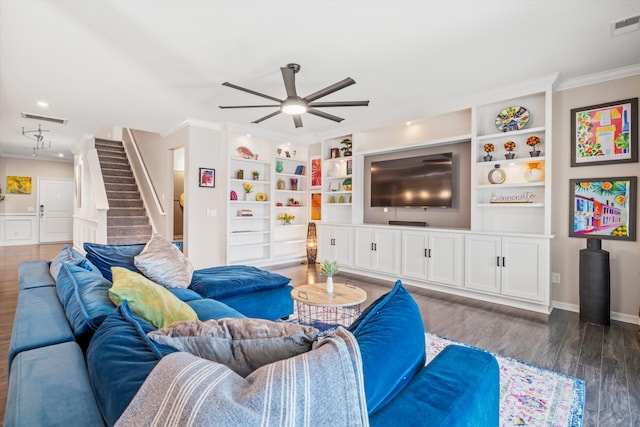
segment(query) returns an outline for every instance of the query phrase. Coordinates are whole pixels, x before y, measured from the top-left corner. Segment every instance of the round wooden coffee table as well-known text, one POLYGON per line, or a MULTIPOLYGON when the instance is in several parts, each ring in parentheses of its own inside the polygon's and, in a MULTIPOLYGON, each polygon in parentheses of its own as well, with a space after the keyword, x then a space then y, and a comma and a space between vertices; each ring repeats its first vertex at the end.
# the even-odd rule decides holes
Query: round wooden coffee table
POLYGON ((366 292, 362 289, 350 283, 334 283, 334 289, 332 293, 326 292, 326 283, 318 283, 295 287, 291 292, 291 296, 296 302, 296 307, 298 318, 300 323, 313 325, 319 322, 326 324, 332 324, 345 326, 349 326, 360 314, 360 304, 366 300, 367 296, 366 292))

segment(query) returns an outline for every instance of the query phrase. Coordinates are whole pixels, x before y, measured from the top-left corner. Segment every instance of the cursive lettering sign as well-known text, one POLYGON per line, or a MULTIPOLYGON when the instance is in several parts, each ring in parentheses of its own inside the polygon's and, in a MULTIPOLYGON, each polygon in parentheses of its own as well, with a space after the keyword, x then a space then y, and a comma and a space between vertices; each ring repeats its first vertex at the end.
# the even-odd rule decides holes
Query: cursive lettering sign
POLYGON ((501 194, 492 193, 490 197, 490 203, 532 203, 536 197, 535 193, 528 191, 519 193, 501 194))

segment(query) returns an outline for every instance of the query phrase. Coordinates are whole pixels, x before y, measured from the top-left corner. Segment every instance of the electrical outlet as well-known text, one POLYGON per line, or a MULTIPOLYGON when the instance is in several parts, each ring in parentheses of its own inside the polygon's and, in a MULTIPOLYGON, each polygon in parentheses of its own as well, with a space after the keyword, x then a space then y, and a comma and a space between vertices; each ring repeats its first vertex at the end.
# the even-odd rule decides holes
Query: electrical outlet
POLYGON ((552 282, 558 284, 561 282, 561 277, 560 273, 552 273, 552 282))

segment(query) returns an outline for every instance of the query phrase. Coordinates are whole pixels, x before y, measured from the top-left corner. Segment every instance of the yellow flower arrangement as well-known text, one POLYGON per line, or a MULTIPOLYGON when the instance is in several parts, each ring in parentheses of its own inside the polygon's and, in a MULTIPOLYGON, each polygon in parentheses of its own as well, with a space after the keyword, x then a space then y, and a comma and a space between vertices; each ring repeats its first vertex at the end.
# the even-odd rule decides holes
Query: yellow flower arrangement
POLYGON ((493 144, 489 143, 485 143, 487 144, 484 144, 484 151, 488 154, 494 151, 495 148, 493 144))
POLYGON ((287 213, 283 213, 279 215, 277 219, 283 221, 283 224, 291 224, 292 221, 295 220, 295 215, 291 215, 287 213))
POLYGON ((516 146, 515 142, 511 141, 507 141, 504 145, 504 147, 506 150, 506 151, 510 152, 514 151, 516 146))
POLYGON ((252 192, 254 186, 248 183, 244 183, 243 185, 245 193, 249 194, 250 193, 252 192))

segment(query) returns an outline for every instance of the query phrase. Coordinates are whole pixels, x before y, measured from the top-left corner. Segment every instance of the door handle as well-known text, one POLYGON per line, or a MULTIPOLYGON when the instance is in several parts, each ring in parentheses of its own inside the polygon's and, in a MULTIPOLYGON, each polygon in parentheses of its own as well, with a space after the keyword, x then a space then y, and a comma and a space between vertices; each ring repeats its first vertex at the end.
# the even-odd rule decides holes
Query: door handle
POLYGON ((498 255, 496 258, 496 263, 497 267, 500 267, 500 258, 498 255))
POLYGON ((502 257, 502 267, 506 267, 505 258, 506 257, 502 257))
POLYGON ((428 250, 426 247, 424 250, 424 257, 427 258, 428 258, 428 250))
POLYGON ((39 208, 39 212, 41 218, 44 214, 44 205, 40 205, 39 208))

